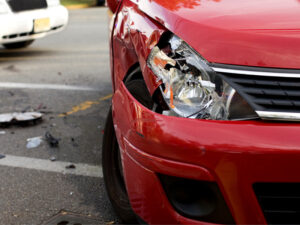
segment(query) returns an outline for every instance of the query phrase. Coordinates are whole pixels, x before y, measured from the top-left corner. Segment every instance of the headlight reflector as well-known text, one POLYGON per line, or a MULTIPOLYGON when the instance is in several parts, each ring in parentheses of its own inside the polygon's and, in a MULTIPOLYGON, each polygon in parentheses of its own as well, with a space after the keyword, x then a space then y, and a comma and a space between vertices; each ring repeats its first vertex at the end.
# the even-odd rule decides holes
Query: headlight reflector
POLYGON ((164 98, 170 109, 175 115, 188 118, 207 119, 219 120, 256 118, 257 116, 247 103, 243 99, 238 97, 238 93, 213 71, 205 60, 196 52, 177 36, 173 35, 169 40, 168 45, 161 48, 155 46, 148 57, 147 64, 157 77, 157 79, 162 81, 163 85, 160 87, 164 98), (236 107, 240 105, 239 100, 244 106, 249 107, 240 114, 235 111, 232 115, 232 105, 236 107))

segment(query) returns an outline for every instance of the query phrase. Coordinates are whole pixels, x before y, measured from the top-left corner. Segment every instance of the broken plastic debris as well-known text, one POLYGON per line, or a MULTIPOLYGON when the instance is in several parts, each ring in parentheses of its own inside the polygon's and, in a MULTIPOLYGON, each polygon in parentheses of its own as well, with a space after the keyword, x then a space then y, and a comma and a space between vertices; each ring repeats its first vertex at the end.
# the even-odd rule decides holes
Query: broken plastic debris
POLYGON ((59 143, 60 140, 54 137, 50 134, 51 133, 47 131, 45 134, 45 138, 48 143, 50 146, 51 147, 55 148, 58 147, 59 143))
POLYGON ((23 122, 35 120, 40 119, 42 118, 43 114, 38 112, 29 112, 21 113, 16 112, 12 113, 8 113, 0 114, 0 123, 9 123, 14 121, 23 122))
POLYGON ((38 137, 29 138, 27 139, 27 143, 26 147, 29 149, 38 147, 42 142, 42 137, 40 136, 38 137))
POLYGON ((71 140, 73 148, 74 147, 78 147, 79 146, 75 139, 72 137, 71 140))
POLYGON ((5 155, 1 155, 0 153, 0 159, 2 159, 6 157, 5 155))
POLYGON ((55 156, 51 156, 50 159, 50 161, 54 162, 55 160, 56 162, 56 157, 55 156))
POLYGON ((178 49, 182 44, 182 40, 178 38, 175 36, 173 36, 169 41, 170 44, 172 49, 178 49))
POLYGON ((77 167, 73 164, 69 164, 71 165, 68 165, 64 168, 69 169, 75 169, 77 167))

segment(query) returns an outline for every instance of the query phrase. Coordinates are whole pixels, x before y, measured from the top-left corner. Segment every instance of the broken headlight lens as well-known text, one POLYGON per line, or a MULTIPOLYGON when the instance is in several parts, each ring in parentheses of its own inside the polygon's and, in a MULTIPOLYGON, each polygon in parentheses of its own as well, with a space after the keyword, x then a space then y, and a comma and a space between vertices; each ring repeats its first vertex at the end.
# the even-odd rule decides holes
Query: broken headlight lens
POLYGON ((212 70, 206 61, 202 58, 187 44, 177 36, 172 35, 166 46, 161 47, 155 46, 148 57, 147 64, 157 77, 157 79, 163 81, 160 87, 162 95, 169 108, 166 114, 170 115, 174 115, 189 118, 220 120, 241 120, 257 118, 256 114, 247 103, 244 99, 239 96, 235 89, 230 86, 219 76, 212 70))

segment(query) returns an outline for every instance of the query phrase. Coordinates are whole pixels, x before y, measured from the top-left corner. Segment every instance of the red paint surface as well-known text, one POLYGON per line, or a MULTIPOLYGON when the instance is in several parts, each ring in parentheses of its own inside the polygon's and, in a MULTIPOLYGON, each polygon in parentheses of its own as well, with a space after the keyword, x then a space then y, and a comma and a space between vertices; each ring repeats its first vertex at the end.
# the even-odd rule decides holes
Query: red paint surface
POLYGON ((161 22, 164 26, 187 42, 207 60, 214 63, 283 68, 300 68, 300 0, 242 0, 242 1, 230 0, 139 0, 138 3, 141 10, 154 19, 161 22))
MULTIPOLYGON (((156 172, 176 176, 204 180, 211 180, 211 176, 218 183, 237 223, 252 224, 265 224, 264 218, 258 204, 252 188, 254 182, 300 182, 300 177, 296 171, 300 171, 300 140, 295 134, 300 133, 300 125, 258 122, 206 121, 164 116, 150 111, 135 101, 122 84, 113 97, 114 113, 114 122, 117 126, 118 140, 123 143, 121 147, 126 154, 135 159, 141 170, 145 168, 152 173, 156 172), (172 162, 172 167, 165 162, 172 162)), ((147 207, 154 204, 156 209, 164 206, 159 203, 156 198, 165 198, 163 192, 160 197, 155 198, 150 195, 137 196, 136 191, 142 192, 143 188, 147 188, 145 184, 138 185, 132 188, 130 184, 136 182, 135 169, 128 167, 126 173, 131 174, 127 179, 128 189, 131 198, 144 198, 143 209, 152 215, 152 206, 147 207)), ((155 185, 155 191, 159 186, 153 177, 146 180, 147 184, 155 185)), ((169 223, 173 223, 176 218, 171 212, 169 223)), ((142 210, 139 206, 132 207, 137 211, 142 210)), ((156 221, 157 213, 154 213, 152 219, 156 221)))
POLYGON ((156 81, 155 77, 145 63, 153 45, 150 44, 158 41, 161 35, 165 30, 160 24, 156 23, 150 18, 140 11, 136 5, 129 1, 125 1, 126 3, 121 6, 115 22, 115 28, 112 37, 114 61, 114 77, 115 89, 117 89, 119 84, 120 84, 132 66, 138 63, 144 75, 144 79, 151 94, 156 90, 160 83, 156 81))
POLYGON ((156 173, 202 180, 213 180, 217 182, 237 224, 266 224, 252 188, 254 182, 300 182, 300 176, 294 171, 300 171, 300 140, 296 134, 300 133, 300 125, 288 123, 254 122, 210 121, 170 117, 157 114, 145 108, 133 99, 121 82, 133 66, 139 63, 150 94, 154 92, 159 84, 146 64, 147 57, 150 52, 152 44, 159 40, 162 33, 168 29, 183 39, 210 62, 241 65, 288 68, 300 68, 300 2, 296 0, 261 0, 241 1, 237 4, 236 0, 123 0, 115 21, 111 42, 112 66, 114 86, 113 115, 116 133, 121 150, 126 183, 132 206, 136 213, 149 223, 190 224, 207 224, 187 219, 179 215, 171 207, 157 177, 156 173))
POLYGON ((116 12, 118 5, 120 1, 118 0, 107 0, 107 5, 109 8, 113 13, 116 12))

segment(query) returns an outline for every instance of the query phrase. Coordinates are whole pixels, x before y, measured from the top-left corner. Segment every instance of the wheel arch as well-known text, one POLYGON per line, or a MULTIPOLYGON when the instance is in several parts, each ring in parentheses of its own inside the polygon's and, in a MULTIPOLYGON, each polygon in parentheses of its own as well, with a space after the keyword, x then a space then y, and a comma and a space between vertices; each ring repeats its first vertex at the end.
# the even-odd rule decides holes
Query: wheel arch
POLYGON ((116 20, 112 38, 113 44, 114 65, 113 66, 113 80, 115 85, 114 90, 115 92, 119 87, 120 83, 124 81, 130 77, 132 72, 138 68, 140 68, 139 75, 142 75, 150 94, 153 95, 159 85, 161 84, 151 70, 147 67, 147 59, 152 49, 159 41, 162 34, 166 32, 166 29, 160 24, 149 17, 140 10, 137 5, 130 1, 124 0, 121 5, 116 20))

